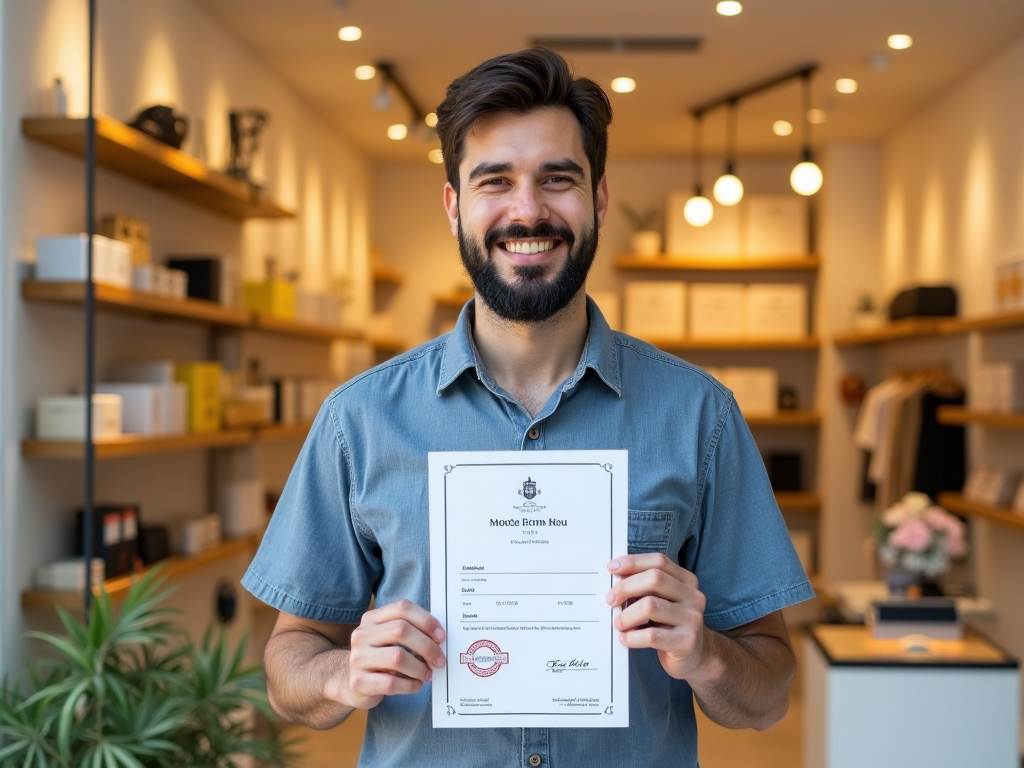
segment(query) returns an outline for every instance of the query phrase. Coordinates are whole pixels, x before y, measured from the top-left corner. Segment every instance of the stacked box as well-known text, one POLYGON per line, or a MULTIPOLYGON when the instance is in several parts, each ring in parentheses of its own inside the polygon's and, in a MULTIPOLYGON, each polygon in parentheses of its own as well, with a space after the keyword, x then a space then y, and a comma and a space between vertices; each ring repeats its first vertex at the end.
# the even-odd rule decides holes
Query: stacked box
POLYGON ((203 433, 214 432, 220 429, 221 417, 221 365, 213 362, 191 362, 175 364, 175 380, 187 386, 187 415, 188 431, 195 433, 203 433))

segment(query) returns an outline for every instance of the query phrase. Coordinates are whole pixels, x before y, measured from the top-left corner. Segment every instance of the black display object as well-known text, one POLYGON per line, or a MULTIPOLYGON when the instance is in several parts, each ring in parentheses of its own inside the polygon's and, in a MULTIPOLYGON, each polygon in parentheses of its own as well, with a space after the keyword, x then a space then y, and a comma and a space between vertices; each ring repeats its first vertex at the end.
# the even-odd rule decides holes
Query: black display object
POLYGON ((802 456, 797 453, 783 453, 769 453, 768 458, 768 471, 770 483, 774 491, 781 492, 800 491, 802 487, 802 456))
POLYGON ((894 321, 910 317, 952 317, 958 315, 958 298, 956 290, 953 286, 920 286, 904 290, 898 293, 891 303, 889 309, 890 320, 894 321))
POLYGON ((188 118, 183 115, 176 115, 171 107, 163 105, 154 105, 141 111, 129 125, 134 128, 176 149, 180 149, 188 130, 188 118))
POLYGON ((187 295, 192 298, 218 302, 222 301, 223 273, 222 259, 214 257, 170 257, 165 261, 168 268, 185 271, 188 277, 187 288, 187 295))
MULTIPOLYGON (((138 505, 97 505, 91 516, 92 533, 91 538, 93 556, 102 558, 105 562, 107 578, 113 578, 134 572, 136 560, 139 554, 138 547, 138 505)), ((76 541, 83 545, 86 541, 85 530, 86 530, 84 510, 79 510, 77 515, 76 534, 76 541)), ((83 554, 83 547, 79 547, 77 554, 83 554)))
POLYGON ((164 526, 141 526, 139 532, 139 554, 144 566, 148 566, 170 557, 170 539, 168 529, 164 526))
POLYGON ((250 174, 254 158, 259 148, 259 140, 262 132, 269 120, 269 115, 264 111, 255 109, 229 111, 230 159, 226 174, 253 184, 250 174))

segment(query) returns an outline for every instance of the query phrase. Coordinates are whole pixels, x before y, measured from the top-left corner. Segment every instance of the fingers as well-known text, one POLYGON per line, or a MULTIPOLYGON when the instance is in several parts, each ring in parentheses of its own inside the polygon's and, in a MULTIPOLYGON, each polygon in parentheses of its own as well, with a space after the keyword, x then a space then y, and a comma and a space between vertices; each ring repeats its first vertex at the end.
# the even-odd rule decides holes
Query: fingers
POLYGON ((608 567, 611 572, 622 577, 612 588, 606 596, 607 602, 614 607, 636 598, 651 595, 675 602, 684 601, 697 590, 698 582, 695 575, 679 566, 664 555, 659 553, 623 556, 611 562, 608 567))
POLYGON ((700 626, 703 622, 703 615, 705 600, 703 594, 694 590, 691 596, 682 601, 672 601, 648 595, 637 600, 624 608, 614 619, 614 625, 622 633, 639 628, 644 629, 651 624, 663 627, 700 626))
POLYGON ((389 604, 370 612, 378 623, 382 623, 396 619, 403 619, 409 623, 425 635, 432 638, 437 642, 443 642, 445 634, 438 620, 427 611, 411 601, 403 599, 389 604))

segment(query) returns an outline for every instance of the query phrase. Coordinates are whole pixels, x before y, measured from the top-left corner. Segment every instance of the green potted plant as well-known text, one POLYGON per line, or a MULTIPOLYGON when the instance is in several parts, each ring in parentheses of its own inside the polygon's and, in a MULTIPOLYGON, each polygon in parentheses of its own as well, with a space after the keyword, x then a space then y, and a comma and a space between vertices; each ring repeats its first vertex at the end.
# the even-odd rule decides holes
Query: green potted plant
POLYGON ((52 655, 28 667, 29 691, 6 680, 0 687, 0 765, 48 768, 182 768, 186 766, 233 768, 246 756, 268 766, 285 766, 295 757, 273 724, 266 735, 257 734, 254 713, 260 713, 273 722, 260 667, 244 665, 245 641, 233 650, 225 637, 210 630, 198 645, 169 620, 173 610, 158 605, 170 592, 160 590, 164 580, 154 570, 133 586, 116 614, 108 595, 102 592, 90 607, 88 624, 81 623, 64 610, 58 610, 68 636, 37 632, 28 635, 48 645, 52 655))
POLYGON ((633 232, 631 239, 631 252, 635 255, 643 257, 653 257, 660 254, 662 243, 661 234, 652 228, 657 215, 657 208, 651 207, 640 212, 625 203, 620 206, 622 212, 629 222, 633 232))

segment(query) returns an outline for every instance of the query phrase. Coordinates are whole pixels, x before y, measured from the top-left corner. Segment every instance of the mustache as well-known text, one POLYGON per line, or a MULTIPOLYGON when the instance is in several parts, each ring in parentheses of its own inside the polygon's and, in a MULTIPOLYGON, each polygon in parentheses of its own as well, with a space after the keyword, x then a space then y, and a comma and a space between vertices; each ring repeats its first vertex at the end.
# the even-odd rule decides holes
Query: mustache
POLYGON ((571 229, 565 226, 555 226, 545 222, 531 228, 520 224, 514 224, 498 229, 489 230, 484 239, 485 250, 488 254, 497 243, 510 240, 534 238, 553 239, 559 239, 564 241, 569 249, 571 250, 575 242, 575 236, 571 229))

